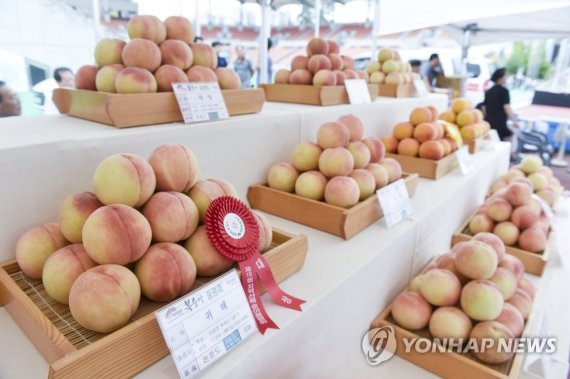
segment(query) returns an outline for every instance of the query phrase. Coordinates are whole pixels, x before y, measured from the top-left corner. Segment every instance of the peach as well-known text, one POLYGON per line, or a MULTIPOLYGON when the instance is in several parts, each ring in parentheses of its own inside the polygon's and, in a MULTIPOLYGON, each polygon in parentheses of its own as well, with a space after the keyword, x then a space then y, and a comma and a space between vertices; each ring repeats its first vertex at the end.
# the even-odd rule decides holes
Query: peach
POLYGON ((189 238, 198 226, 199 218, 198 210, 192 201, 187 195, 177 192, 157 192, 148 200, 144 207, 142 212, 148 221, 151 227, 153 240, 159 242, 177 242, 189 238))
POLYGON ((339 54, 340 48, 337 42, 329 39, 327 42, 329 48, 328 50, 329 54, 339 54))
POLYGON ((548 179, 542 174, 538 172, 533 173, 529 174, 527 178, 530 180, 533 186, 533 189, 535 192, 544 189, 548 184, 548 179))
POLYGON ((394 128, 393 129, 393 136, 399 140, 402 140, 406 138, 410 138, 413 136, 414 132, 414 126, 412 123, 408 122, 401 122, 397 124, 396 124, 394 128))
POLYGON ((154 192, 156 185, 156 178, 151 165, 143 158, 134 154, 115 154, 101 161, 95 172, 92 181, 95 193, 101 202, 106 205, 113 204, 125 204, 134 207, 138 207, 144 204, 154 192))
POLYGON ((340 147, 344 147, 348 145, 350 138, 350 132, 348 128, 344 123, 338 122, 328 122, 321 125, 317 132, 317 143, 324 149, 329 148, 340 147))
POLYGON ((172 65, 177 67, 182 70, 186 70, 189 69, 193 62, 193 53, 188 44, 181 40, 173 39, 167 39, 161 43, 159 47, 161 52, 162 58, 162 65, 172 65))
POLYGON ((290 76, 289 82, 290 84, 303 85, 307 85, 312 84, 312 75, 308 70, 304 69, 296 69, 294 70, 293 70, 290 76))
POLYGON ((380 84, 385 82, 386 75, 382 72, 381 71, 378 71, 371 73, 369 78, 369 82, 373 84, 380 84))
POLYGON ((509 270, 505 268, 499 267, 492 276, 489 280, 493 282, 497 287, 502 294, 505 300, 508 300, 514 293, 517 288, 517 281, 515 275, 509 270))
POLYGON ((344 85, 346 77, 344 73, 345 72, 343 72, 339 70, 334 70, 333 73, 335 74, 336 80, 336 85, 344 85))
POLYGON ((133 67, 126 67, 118 73, 115 79, 115 88, 117 93, 122 94, 145 93, 152 93, 157 92, 158 86, 156 79, 151 72, 143 68, 133 67))
POLYGON ((127 24, 127 31, 130 39, 144 39, 149 40, 157 44, 159 44, 166 39, 167 31, 165 26, 158 17, 151 15, 134 15, 127 24))
POLYGON ((415 292, 406 291, 399 294, 394 300, 391 305, 391 314, 397 324, 409 330, 415 330, 422 329, 428 325, 432 312, 432 307, 421 295, 415 292))
POLYGON ((510 304, 517 308, 522 315, 525 320, 527 320, 532 310, 532 300, 530 296, 526 292, 521 289, 517 288, 514 293, 506 302, 510 304))
POLYGON ((74 77, 75 88, 78 89, 95 91, 97 90, 96 85, 96 76, 99 70, 99 67, 91 65, 84 65, 79 68, 75 74, 74 77))
POLYGON ((522 315, 519 310, 509 303, 505 303, 503 306, 503 309, 501 313, 494 321, 498 322, 508 327, 512 333, 514 337, 520 337, 524 329, 524 319, 522 315))
POLYGON ((160 66, 162 59, 161 49, 153 42, 145 39, 136 38, 129 41, 122 50, 122 59, 126 67, 136 67, 143 68, 149 71, 153 72, 160 66))
POLYGON ((321 172, 317 171, 308 171, 301 174, 297 179, 295 185, 295 193, 300 196, 318 201, 322 201, 324 198, 324 191, 327 183, 327 179, 321 172))
POLYGON ((368 62, 366 68, 368 73, 371 74, 375 72, 381 72, 382 65, 381 62, 372 60, 368 62))
POLYGON ((359 186, 353 178, 345 176, 335 176, 329 180, 325 188, 325 194, 324 192, 325 201, 330 204, 345 208, 349 208, 358 203, 360 196, 359 186))
POLYGON ((309 58, 307 56, 303 56, 299 55, 294 57, 291 62, 291 71, 294 71, 298 69, 307 70, 309 58))
POLYGON ((534 155, 527 155, 522 159, 521 164, 521 170, 526 174, 531 174, 540 170, 540 169, 543 165, 542 159, 538 156, 534 155))
POLYGON ((528 186, 521 183, 513 183, 508 186, 505 197, 512 205, 518 207, 527 204, 530 200, 532 194, 532 190, 528 186))
POLYGON ((450 137, 445 137, 442 139, 447 140, 451 147, 451 152, 453 152, 457 150, 458 149, 457 142, 453 139, 450 137))
POLYGON ((375 189, 381 188, 389 184, 389 178, 390 180, 389 172, 387 168, 381 164, 377 163, 370 163, 365 169, 370 172, 373 176, 375 180, 376 185, 375 189))
POLYGON ((489 191, 492 195, 493 194, 502 189, 506 189, 508 188, 508 184, 507 182, 503 180, 499 180, 492 185, 489 191))
POLYGON ((388 59, 382 63, 382 71, 386 74, 395 73, 399 73, 400 69, 400 65, 399 62, 393 59, 388 59))
POLYGON ((275 83, 278 84, 288 84, 290 79, 291 71, 287 69, 281 69, 276 72, 275 77, 275 83))
POLYGON ((60 303, 65 304, 69 304, 69 293, 74 282, 80 274, 90 268, 94 267, 98 264, 90 258, 81 243, 66 246, 56 251, 48 257, 45 263, 42 274, 42 281, 47 294, 52 298, 60 303))
POLYGON ((456 124, 460 127, 462 127, 473 124, 476 122, 476 117, 475 113, 471 110, 465 110, 456 115, 456 124))
POLYGON ((431 113, 431 121, 433 122, 437 121, 439 116, 439 112, 436 107, 432 106, 433 105, 429 105, 424 108, 427 108, 431 113))
POLYGON ((326 176, 330 178, 337 176, 347 176, 354 170, 354 159, 352 153, 347 149, 342 147, 326 148, 319 158, 319 170, 326 176))
POLYGON ((252 213, 256 221, 258 228, 259 233, 259 237, 258 248, 259 252, 263 252, 268 251, 271 246, 273 239, 273 230, 268 220, 261 212, 252 209, 252 213))
POLYGON ((170 301, 189 292, 191 289, 196 277, 196 266, 193 259, 183 247, 174 243, 162 242, 151 246, 141 259, 136 264, 134 271, 138 280, 139 280, 142 292, 146 297, 153 301, 164 302, 170 301))
POLYGON ((364 129, 362 122, 359 118, 352 114, 348 114, 340 117, 337 121, 343 124, 347 127, 350 136, 349 139, 350 142, 362 140, 364 129))
POLYGON ((125 68, 122 64, 112 64, 100 68, 96 75, 95 80, 95 84, 97 91, 101 92, 116 93, 115 81, 117 76, 119 72, 125 68))
POLYGON ((547 187, 536 191, 536 195, 549 205, 550 207, 554 207, 556 203, 558 196, 559 196, 553 188, 547 187))
POLYGON ((536 228, 532 228, 523 231, 520 235, 518 241, 519 246, 524 250, 535 253, 539 253, 544 251, 546 247, 547 241, 547 237, 546 233, 542 230, 536 228))
POLYGON ((383 62, 384 62, 390 59, 394 59, 394 51, 390 48, 384 47, 379 50, 378 57, 378 61, 383 62))
POLYGON ((514 353, 504 349, 499 341, 503 342, 507 346, 516 346, 516 342, 514 340, 514 335, 508 327, 496 321, 485 321, 475 325, 471 332, 470 337, 475 340, 478 347, 485 346, 486 348, 473 349, 474 355, 480 360, 487 363, 496 364, 508 361, 514 353), (495 342, 490 346, 485 345, 484 340, 488 340, 491 339, 495 342))
POLYGON ((375 178, 370 171, 365 169, 359 168, 353 171, 350 175, 357 183, 360 191, 360 195, 359 200, 362 201, 374 194, 376 187, 376 182, 375 178))
POLYGON ((503 258, 499 264, 499 267, 505 268, 510 271, 515 275, 517 282, 521 280, 525 270, 522 261, 518 258, 510 254, 506 254, 503 258))
POLYGON ((557 179, 553 177, 553 172, 551 168, 547 166, 541 166, 537 171, 545 176, 550 179, 551 178, 557 179))
POLYGON ((511 219, 514 224, 521 230, 527 229, 531 227, 539 220, 540 212, 537 212, 532 206, 528 205, 524 205, 518 207, 513 211, 511 219))
POLYGON ((447 112, 443 112, 439 115, 439 119, 442 120, 455 124, 456 118, 456 116, 454 112, 452 111, 445 111, 447 112))
POLYGON ((478 233, 485 232, 492 232, 495 226, 494 221, 485 214, 476 214, 470 221, 468 226, 470 233, 474 235, 478 233))
POLYGON ((399 142, 397 150, 398 154, 408 156, 414 157, 418 156, 420 144, 419 143, 416 139, 410 138, 405 138, 399 142))
MULTIPOLYGON (((197 182, 187 194, 188 194, 196 206, 200 217, 200 223, 204 222, 207 210, 211 202, 221 196, 230 196, 236 198, 238 198, 237 192, 230 183, 219 179, 210 179, 206 180, 201 180, 197 182)), ((296 176, 292 179, 291 190, 288 192, 292 192, 296 178, 297 173, 288 163, 287 165, 292 169, 296 176)), ((271 178, 271 183, 275 183, 275 178, 271 178)), ((270 172, 270 177, 272 177, 271 170, 270 172)))
POLYGON ((398 161, 392 158, 384 158, 381 162, 380 164, 384 166, 388 171, 389 177, 389 183, 393 183, 394 182, 402 177, 402 170, 401 166, 398 161))
POLYGON ((497 224, 492 232, 495 234, 501 239, 506 246, 513 246, 517 241, 519 237, 519 230, 514 223, 508 221, 504 221, 497 224))
POLYGON ((509 183, 513 180, 517 178, 523 178, 526 176, 525 175, 521 170, 515 169, 510 169, 506 174, 502 176, 502 179, 509 183))
POLYGON ((331 64, 331 69, 334 70, 342 70, 344 66, 344 63, 341 57, 337 54, 332 53, 334 54, 329 53, 327 56, 331 64))
POLYGON ((172 85, 174 83, 185 82, 189 81, 187 76, 185 72, 178 67, 171 65, 162 65, 155 71, 154 76, 156 80, 157 84, 157 90, 160 92, 173 92, 172 85))
POLYGON ((475 122, 477 122, 478 123, 483 121, 484 119, 484 115, 482 111, 476 108, 472 110, 473 114, 475 118, 475 122))
POLYGON ((292 164, 297 170, 301 172, 314 170, 318 169, 319 158, 323 150, 320 146, 312 142, 306 142, 298 145, 293 149, 291 156, 291 160, 292 164))
POLYGON ((398 140, 395 136, 391 135, 386 136, 382 137, 382 141, 385 147, 387 153, 396 153, 397 151, 398 144, 398 140))
POLYGON ((487 213, 489 217, 495 221, 499 222, 509 220, 511 216, 512 212, 512 207, 510 203, 506 200, 502 198, 498 197, 487 202, 487 213))
POLYGON ((323 70, 319 70, 313 77, 312 81, 313 85, 333 86, 336 85, 336 74, 332 71, 324 69, 323 70))
POLYGON ((454 113, 457 114, 461 113, 463 111, 472 109, 472 104, 470 100, 463 98, 457 98, 452 101, 452 105, 451 108, 454 113))
POLYGON ((433 124, 429 123, 419 123, 414 129, 413 133, 413 137, 420 143, 437 139, 437 130, 433 124))
POLYGON ((505 256, 506 252, 505 246, 502 240, 496 235, 492 233, 488 232, 478 232, 472 239, 473 241, 477 241, 485 243, 491 247, 495 252, 497 256, 497 259, 499 263, 502 261, 504 256, 505 256))
POLYGON ((361 140, 367 146, 370 151, 370 163, 379 163, 384 159, 385 155, 385 148, 383 142, 379 138, 373 137, 368 137, 361 140))
POLYGON ((459 272, 468 278, 473 279, 488 279, 492 277, 496 270, 498 265, 498 258, 493 248, 485 243, 472 240, 458 246, 454 251, 455 255, 455 264, 459 272))
POLYGON ((16 259, 21 270, 28 276, 34 279, 41 279, 45 262, 55 251, 69 244, 65 239, 56 223, 47 223, 39 227, 32 228, 21 235, 16 244, 16 259))
POLYGON ((215 72, 211 68, 200 66, 192 66, 186 73, 189 82, 217 82, 217 77, 215 72))
POLYGON ((269 187, 277 189, 282 191, 289 192, 293 192, 295 187, 295 183, 299 175, 296 169, 291 164, 287 163, 278 163, 271 167, 268 174, 268 183, 269 187))
POLYGON ((127 42, 120 39, 112 38, 103 38, 97 42, 94 52, 94 56, 96 64, 100 67, 115 64, 122 64, 122 51, 127 42))
POLYGON ((433 121, 431 111, 426 107, 420 107, 413 109, 411 113, 410 114, 409 121, 415 126, 424 123, 428 123, 432 121, 433 121))
POLYGON ((241 82, 240 78, 237 73, 233 70, 228 68, 223 67, 219 67, 215 69, 215 73, 221 89, 239 89, 241 86, 241 82))
POLYGON ((195 34, 193 25, 190 20, 184 17, 180 16, 170 16, 164 20, 164 24, 166 31, 166 38, 171 39, 180 40, 188 44, 194 43, 193 42, 195 34))
POLYGON ((522 277, 518 282, 518 288, 525 292, 531 299, 532 300, 534 299, 536 290, 534 284, 528 278, 524 277, 522 277))
POLYGON ((141 290, 139 282, 135 274, 125 267, 114 264, 107 264, 92 268, 82 273, 75 281, 70 291, 69 298, 69 308, 74 319, 83 327, 101 333, 109 333, 116 330, 125 325, 136 311, 140 302, 141 290))
POLYGON ((319 54, 323 54, 325 55, 329 53, 329 46, 328 41, 322 38, 312 38, 308 43, 306 49, 308 57, 319 54))
POLYGON ((459 272, 456 267, 455 260, 455 254, 449 253, 443 254, 437 257, 433 268, 445 269, 451 272, 457 276, 461 283, 465 283, 469 280, 459 272))
POLYGON ((396 85, 405 83, 405 78, 402 73, 396 72, 393 72, 386 74, 384 81, 387 84, 394 84, 396 85))
POLYGON ((478 136, 479 132, 478 134, 476 127, 473 125, 469 125, 461 128, 460 133, 463 140, 467 141, 471 141, 475 140, 478 136))
POLYGON ((515 183, 521 183, 528 186, 532 191, 533 189, 533 185, 531 181, 527 178, 525 177, 521 177, 523 178, 516 178, 511 181, 510 184, 515 183))
POLYGON ((82 241, 82 229, 87 218, 97 209, 103 205, 96 196, 96 195, 90 192, 79 192, 71 195, 65 199, 60 208, 59 215, 59 228, 65 239, 72 243, 78 243, 82 241))
POLYGON ((445 137, 446 131, 445 133, 445 128, 443 124, 439 122, 433 122, 432 124, 436 129, 436 139, 441 141, 445 137))
POLYGON ((460 300, 462 310, 473 320, 482 321, 494 320, 499 316, 502 310, 504 302, 504 299, 502 294, 493 282, 486 280, 473 280, 465 285, 462 290, 460 300))
POLYGON ((444 155, 444 149, 442 144, 437 141, 426 141, 420 144, 419 150, 419 154, 420 158, 435 160, 441 159, 444 155))
POLYGON ((321 70, 332 70, 338 68, 333 68, 332 64, 329 58, 326 55, 318 54, 310 57, 307 64, 307 68, 310 73, 314 75, 321 70))
POLYGON ((420 293, 421 284, 423 280, 423 275, 420 274, 420 275, 415 276, 410 282, 408 289, 409 291, 418 293, 419 295, 420 293))
POLYGON ((467 339, 468 338, 472 328, 472 322, 466 314, 457 307, 445 306, 435 310, 432 315, 429 322, 429 330, 432 337, 439 338, 467 339))
POLYGON ((233 261, 219 253, 212 245, 208 237, 204 226, 200 226, 190 238, 184 242, 184 247, 191 255, 195 262, 197 275, 202 276, 212 276, 217 275, 229 269, 232 265, 233 261))
POLYGON ((459 298, 461 291, 461 284, 458 278, 449 270, 435 268, 437 269, 430 270, 423 275, 420 291, 421 295, 431 304, 437 306, 450 306, 456 304, 459 298))
POLYGON ((111 204, 97 209, 86 219, 82 233, 83 244, 89 256, 96 262, 100 264, 106 264, 111 263, 124 265, 138 260, 146 251, 150 245, 152 236, 151 226, 145 217, 138 211, 128 206, 121 204, 111 204))
MULTIPOLYGON (((357 73, 354 69, 348 69, 346 68, 342 71, 345 75, 345 79, 359 79, 359 77, 357 73)), ((346 62, 345 63, 345 67, 346 67, 346 62)))
POLYGON ((155 174, 156 180, 156 191, 167 191, 186 192, 195 185, 199 178, 200 172, 199 162, 191 149, 184 145, 178 144, 166 144, 160 146, 153 151, 149 158, 149 162, 155 174))
POLYGON ((362 142, 357 140, 348 144, 347 148, 353 156, 354 160, 354 169, 360 169, 366 167, 370 162, 370 151, 366 145, 362 142))
POLYGON ((217 65, 217 54, 209 44, 201 43, 194 43, 190 46, 193 54, 193 66, 201 66, 213 69, 215 69, 217 65))

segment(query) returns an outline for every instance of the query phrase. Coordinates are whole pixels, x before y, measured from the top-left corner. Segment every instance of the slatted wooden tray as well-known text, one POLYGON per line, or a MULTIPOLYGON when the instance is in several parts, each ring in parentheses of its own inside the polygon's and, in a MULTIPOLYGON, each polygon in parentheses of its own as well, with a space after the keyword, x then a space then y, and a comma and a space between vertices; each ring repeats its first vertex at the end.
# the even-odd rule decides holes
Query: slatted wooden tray
MULTIPOLYGON (((265 92, 266 101, 326 106, 328 105, 349 104, 348 94, 344 85, 338 86, 323 86, 303 85, 281 84, 262 84, 261 86, 265 92)), ((368 84, 369 91, 371 100, 374 101, 379 95, 378 85, 374 84, 368 84)))
POLYGON ((449 155, 438 160, 432 160, 396 154, 387 153, 386 156, 397 160, 400 164, 403 171, 411 173, 417 173, 420 177, 437 180, 445 175, 456 167, 457 167, 457 161, 455 153, 449 155))

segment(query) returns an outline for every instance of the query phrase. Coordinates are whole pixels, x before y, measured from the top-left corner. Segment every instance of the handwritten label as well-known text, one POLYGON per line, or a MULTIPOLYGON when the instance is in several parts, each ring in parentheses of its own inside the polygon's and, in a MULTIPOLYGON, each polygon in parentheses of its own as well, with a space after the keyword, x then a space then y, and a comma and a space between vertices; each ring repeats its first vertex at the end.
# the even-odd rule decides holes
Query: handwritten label
POLYGON ((400 179, 382 188, 378 189, 376 193, 386 221, 387 227, 390 228, 403 220, 408 218, 412 213, 412 210, 406 186, 404 180, 400 179))
POLYGON ((222 357, 251 335, 257 332, 257 328, 239 279, 235 269, 162 308, 155 312, 156 318, 179 373, 182 379, 193 378, 222 357))
POLYGON ((413 83, 414 87, 418 95, 418 97, 425 97, 427 96, 429 92, 424 81, 420 79, 417 79, 413 81, 413 83))
POLYGON ((475 167, 473 160, 473 156, 468 152, 468 146, 464 146, 455 152, 458 164, 463 175, 466 175, 473 171, 475 167))
POLYGON ((184 124, 199 122, 210 121, 229 118, 229 116, 223 96, 217 82, 210 83, 173 83, 172 86, 180 109, 184 120, 184 124))
POLYGON ((371 103, 370 95, 366 81, 362 79, 349 79, 344 82, 348 95, 350 104, 366 104, 371 103))

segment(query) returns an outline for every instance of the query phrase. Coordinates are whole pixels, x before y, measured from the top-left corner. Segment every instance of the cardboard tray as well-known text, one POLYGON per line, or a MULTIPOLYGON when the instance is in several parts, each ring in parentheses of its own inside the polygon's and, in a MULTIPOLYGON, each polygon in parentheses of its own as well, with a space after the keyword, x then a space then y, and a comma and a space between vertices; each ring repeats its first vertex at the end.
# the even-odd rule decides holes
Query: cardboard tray
MULTIPOLYGON (((320 201, 305 198, 298 195, 277 190, 269 187, 264 183, 249 187, 247 197, 252 208, 258 209, 296 222, 320 230, 348 239, 355 235, 383 216, 377 197, 373 195, 369 198, 348 209, 343 208, 320 201)), ((418 175, 404 173, 403 176, 410 198, 414 196, 418 180, 418 175)))
MULTIPOLYGON (((544 270, 549 258, 551 250, 552 232, 550 232, 546 249, 541 253, 534 253, 524 250, 517 246, 506 246, 506 252, 520 259, 524 266, 526 272, 538 276, 542 276, 544 270)), ((460 227, 452 237, 452 246, 460 242, 467 241, 474 237, 469 233, 468 224, 475 214, 474 212, 460 227)))
MULTIPOLYGON (((267 101, 326 106, 328 105, 349 104, 348 94, 344 85, 338 86, 323 86, 303 85, 281 84, 263 84, 260 86, 265 92, 265 97, 267 101)), ((377 97, 379 92, 377 84, 368 84, 369 91, 371 100, 374 101, 377 97)))
MULTIPOLYGON (((53 91, 53 100, 60 113, 121 128, 176 122, 184 120, 173 92, 134 94, 115 94, 93 91, 66 89, 60 88, 53 91)), ((237 89, 235 90, 221 90, 230 116, 261 112, 265 99, 263 89, 237 89)))
MULTIPOLYGON (((394 332, 396 343, 395 354, 400 357, 428 371, 443 378, 456 379, 513 379, 518 377, 523 365, 524 354, 516 354, 509 360, 501 364, 490 364, 480 361, 471 353, 460 354, 456 353, 447 353, 431 352, 431 345, 428 353, 423 354, 413 351, 406 353, 403 338, 411 339, 421 337, 430 337, 429 331, 427 327, 421 330, 410 331, 399 326, 392 317, 390 311, 392 304, 385 308, 371 323, 369 330, 386 327, 391 327, 394 332)), ((522 336, 528 336, 536 313, 533 309, 525 325, 522 336)), ((370 331, 369 340, 374 336, 370 331)), ((428 264, 422 271, 427 270, 428 264)), ((532 304, 536 304, 536 298, 532 304)))
POLYGON ((418 94, 415 88, 414 84, 389 84, 383 83, 379 85, 379 90, 378 95, 384 97, 402 98, 407 97, 417 97, 418 94))
MULTIPOLYGON (((128 324, 115 332, 104 334, 91 331, 82 327, 72 318, 68 306, 57 303, 47 295, 41 281, 32 279, 24 275, 19 268, 17 262, 13 260, 0 265, 0 304, 4 306, 28 337, 49 363, 49 378, 112 377, 131 377, 170 353, 153 313, 168 303, 153 302, 142 296, 139 308, 128 324)), ((277 282, 281 282, 302 268, 307 252, 308 244, 306 235, 293 235, 274 229, 272 248, 263 254, 269 263, 277 282)), ((212 278, 197 278, 192 290, 196 289, 208 282, 212 278)))
POLYGON ((454 152, 453 153, 436 161, 432 160, 395 154, 387 153, 386 156, 397 160, 400 164, 403 171, 411 173, 417 173, 420 177, 437 180, 457 167, 457 160, 454 152))

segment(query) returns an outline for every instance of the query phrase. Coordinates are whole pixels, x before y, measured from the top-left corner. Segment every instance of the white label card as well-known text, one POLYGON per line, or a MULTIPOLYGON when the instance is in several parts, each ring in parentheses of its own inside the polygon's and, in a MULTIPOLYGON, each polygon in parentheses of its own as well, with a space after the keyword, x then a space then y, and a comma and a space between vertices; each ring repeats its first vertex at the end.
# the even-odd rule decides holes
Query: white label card
POLYGON ((469 152, 467 146, 464 146, 456 151, 456 157, 461 171, 463 175, 466 175, 473 171, 475 167, 473 160, 473 156, 469 152))
POLYGON ((217 82, 209 83, 173 83, 172 86, 180 109, 184 120, 185 124, 197 122, 210 121, 229 118, 229 114, 222 94, 219 86, 217 82))
POLYGON ((403 220, 408 218, 412 213, 412 210, 407 189, 404 180, 400 179, 382 188, 378 189, 376 193, 388 228, 390 228, 403 220))
POLYGON ((425 97, 427 96, 429 92, 424 81, 420 79, 417 79, 413 81, 413 84, 418 94, 418 97, 425 97))
POLYGON ((350 104, 366 104, 371 103, 371 100, 369 90, 366 81, 362 79, 349 79, 344 82, 348 95, 350 104))
POLYGON ((257 327, 237 273, 235 269, 162 308, 154 313, 181 378, 194 378, 201 372, 218 360, 248 337, 258 331, 257 327))

